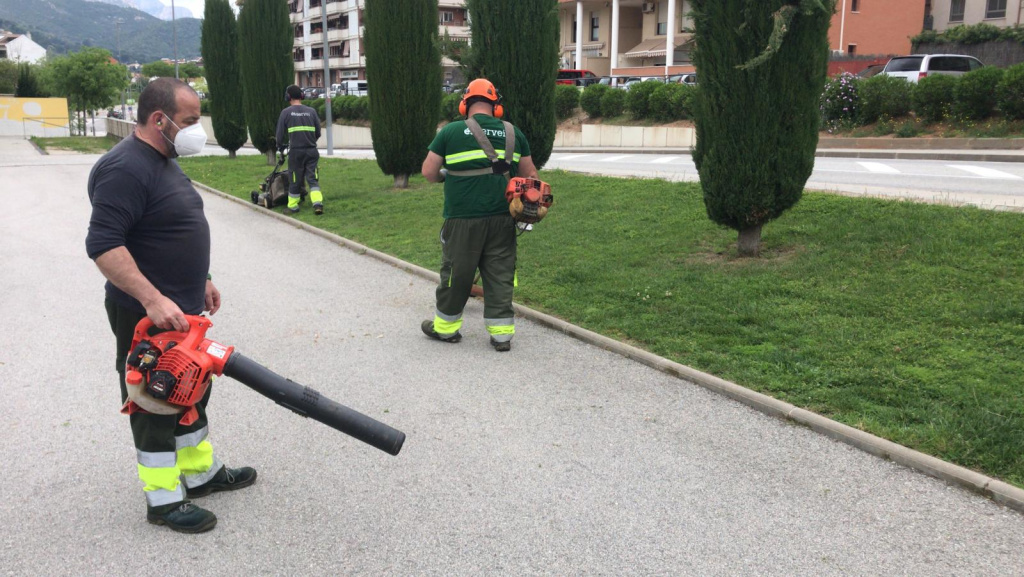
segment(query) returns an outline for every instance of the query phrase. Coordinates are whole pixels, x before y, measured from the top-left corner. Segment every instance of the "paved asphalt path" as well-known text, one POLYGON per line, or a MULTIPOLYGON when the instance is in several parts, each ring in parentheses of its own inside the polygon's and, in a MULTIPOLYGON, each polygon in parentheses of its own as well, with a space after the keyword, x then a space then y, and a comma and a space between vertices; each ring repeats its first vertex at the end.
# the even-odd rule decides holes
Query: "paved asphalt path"
POLYGON ((127 418, 119 415, 113 344, 102 306, 102 278, 83 251, 89 209, 85 180, 95 156, 39 156, 21 140, 0 139, 0 293, 0 424, 0 573, 7 575, 267 574, 274 575, 819 575, 824 574, 1021 575, 1024 516, 978 496, 765 415, 652 369, 522 319, 511 354, 497 354, 489 348, 479 301, 468 306, 462 344, 431 342, 418 327, 433 311, 433 284, 209 193, 203 196, 213 235, 212 272, 225 300, 210 335, 278 372, 408 433, 402 454, 394 458, 281 408, 231 379, 218 379, 210 408, 212 441, 227 464, 256 466, 260 480, 248 490, 201 499, 221 519, 213 533, 187 537, 146 523, 127 418))

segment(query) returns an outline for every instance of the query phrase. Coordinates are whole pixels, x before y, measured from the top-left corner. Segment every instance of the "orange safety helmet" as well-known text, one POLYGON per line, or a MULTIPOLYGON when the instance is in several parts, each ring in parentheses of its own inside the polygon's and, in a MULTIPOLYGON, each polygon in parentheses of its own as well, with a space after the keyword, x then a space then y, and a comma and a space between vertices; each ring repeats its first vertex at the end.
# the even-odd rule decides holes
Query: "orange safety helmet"
POLYGON ((467 100, 475 97, 480 98, 490 101, 493 105, 493 116, 500 119, 503 115, 504 110, 501 102, 502 98, 492 83, 485 79, 481 78, 471 81, 467 87, 459 104, 459 113, 465 117, 468 112, 467 100))

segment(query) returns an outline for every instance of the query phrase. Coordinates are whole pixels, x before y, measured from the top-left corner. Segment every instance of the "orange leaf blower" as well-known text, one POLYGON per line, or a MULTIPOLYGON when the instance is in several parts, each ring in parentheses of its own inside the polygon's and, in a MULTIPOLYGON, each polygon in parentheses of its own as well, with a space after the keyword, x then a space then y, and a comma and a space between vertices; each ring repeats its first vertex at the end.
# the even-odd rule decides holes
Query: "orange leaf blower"
POLYGON ((405 440, 405 434, 372 418, 322 396, 318 391, 292 382, 234 351, 234 347, 223 345, 206 338, 206 332, 213 324, 206 317, 186 315, 190 328, 188 332, 166 331, 151 336, 154 325, 148 317, 142 319, 136 327, 126 369, 126 383, 129 397, 121 412, 127 415, 140 410, 158 414, 184 414, 179 422, 187 426, 199 418, 195 406, 205 395, 214 375, 230 377, 302 416, 311 418, 392 455, 398 455, 405 440))

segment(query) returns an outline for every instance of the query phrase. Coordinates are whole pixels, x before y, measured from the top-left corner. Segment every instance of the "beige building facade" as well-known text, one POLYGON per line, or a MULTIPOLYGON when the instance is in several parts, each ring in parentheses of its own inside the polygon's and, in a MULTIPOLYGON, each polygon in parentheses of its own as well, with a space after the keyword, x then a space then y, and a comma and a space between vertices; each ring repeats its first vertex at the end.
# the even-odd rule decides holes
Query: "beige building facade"
POLYGON ((690 0, 662 0, 654 1, 632 0, 559 0, 560 52, 560 68, 589 70, 600 76, 660 76, 693 72, 694 68, 691 58, 693 43, 693 21, 687 16, 691 10, 690 0))
MULTIPOLYGON (((363 45, 365 0, 287 0, 294 35, 293 54, 296 84, 303 87, 326 87, 347 80, 362 80, 366 79, 365 62, 365 50, 363 45), (323 54, 324 28, 323 23, 324 9, 327 17, 327 55, 323 54), (326 82, 324 77, 325 55, 329 72, 326 82)), ((439 0, 439 34, 443 35, 447 32, 451 39, 468 42, 470 38, 468 16, 463 0, 439 0)), ((447 59, 442 60, 446 80, 451 81, 457 74, 454 63, 447 59)))
POLYGON ((1024 24, 1024 0, 926 0, 926 24, 930 24, 931 28, 937 31, 943 31, 955 26, 984 23, 1003 28, 1024 24))

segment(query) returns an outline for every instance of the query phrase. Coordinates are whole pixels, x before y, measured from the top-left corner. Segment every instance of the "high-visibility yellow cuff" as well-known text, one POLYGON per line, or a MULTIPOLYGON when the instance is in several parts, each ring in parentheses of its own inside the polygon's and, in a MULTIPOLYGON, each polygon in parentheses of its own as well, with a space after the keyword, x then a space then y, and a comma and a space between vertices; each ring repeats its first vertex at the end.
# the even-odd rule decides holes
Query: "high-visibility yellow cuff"
POLYGON ((454 321, 447 321, 435 315, 433 326, 435 332, 442 336, 446 336, 458 332, 462 324, 462 319, 460 318, 454 321))
POLYGON ((158 468, 148 467, 141 465, 137 465, 139 478, 145 483, 144 491, 155 491, 162 490, 173 491, 177 489, 181 472, 178 467, 162 467, 158 468))

